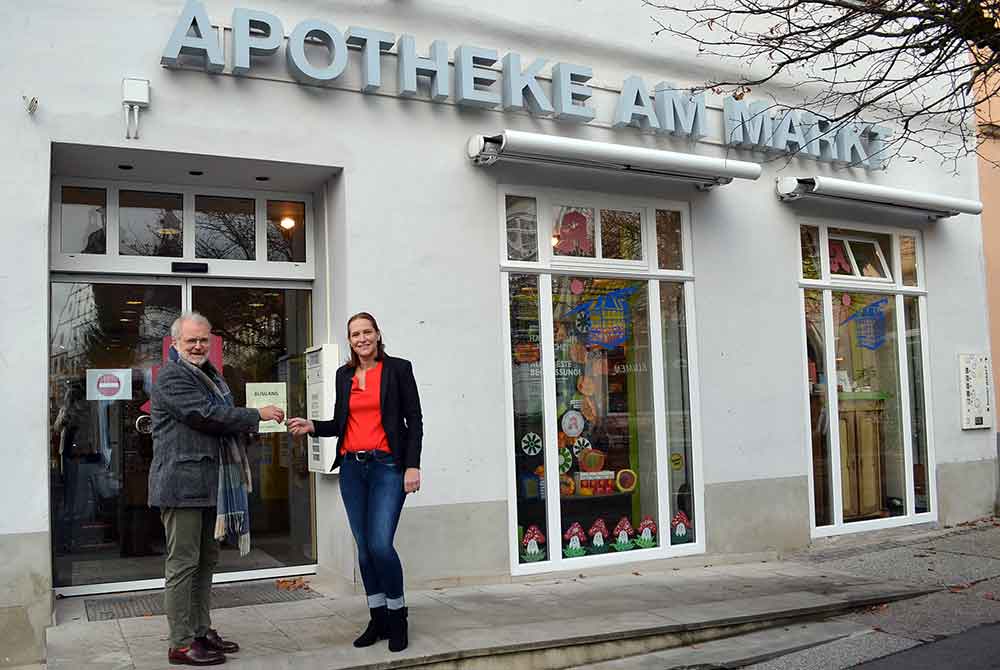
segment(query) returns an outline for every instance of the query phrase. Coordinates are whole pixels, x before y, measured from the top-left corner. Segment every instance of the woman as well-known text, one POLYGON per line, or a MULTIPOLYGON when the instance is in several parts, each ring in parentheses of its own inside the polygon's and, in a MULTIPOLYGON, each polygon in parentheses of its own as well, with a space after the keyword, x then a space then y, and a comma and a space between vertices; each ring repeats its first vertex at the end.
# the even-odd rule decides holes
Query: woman
POLYGON ((293 435, 311 435, 340 438, 335 467, 340 466, 340 488, 351 528, 358 548, 358 561, 371 615, 367 628, 354 642, 354 647, 367 647, 382 639, 388 639, 390 651, 401 651, 408 646, 407 611, 404 600, 402 566, 392 542, 406 495, 420 489, 420 459, 423 429, 418 393, 410 362, 384 354, 384 344, 375 318, 370 313, 362 312, 351 317, 346 325, 351 359, 336 372, 336 400, 333 420, 313 421, 301 418, 288 419, 288 426, 293 435))

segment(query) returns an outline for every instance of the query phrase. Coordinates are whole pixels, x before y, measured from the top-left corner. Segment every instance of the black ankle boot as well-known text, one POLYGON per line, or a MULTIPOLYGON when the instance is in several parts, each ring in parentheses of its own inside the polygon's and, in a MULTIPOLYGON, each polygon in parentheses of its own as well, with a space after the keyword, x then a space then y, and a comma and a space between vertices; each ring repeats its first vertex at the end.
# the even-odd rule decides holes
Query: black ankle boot
POLYGON ((408 644, 408 624, 407 620, 408 608, 404 608, 398 609, 392 609, 388 610, 389 650, 393 652, 398 652, 407 648, 408 644))
POLYGON ((370 608, 370 620, 366 629, 358 638, 354 640, 353 645, 358 648, 370 646, 380 640, 389 638, 389 630, 387 612, 387 607, 384 605, 376 608, 370 608))

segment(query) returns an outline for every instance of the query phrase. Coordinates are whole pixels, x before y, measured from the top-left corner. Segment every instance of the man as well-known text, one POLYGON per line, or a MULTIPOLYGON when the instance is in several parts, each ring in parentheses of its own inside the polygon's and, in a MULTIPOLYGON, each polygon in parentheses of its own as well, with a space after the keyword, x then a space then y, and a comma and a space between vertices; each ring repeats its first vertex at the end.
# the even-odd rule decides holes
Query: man
POLYGON ((161 369, 151 394, 154 454, 149 477, 149 505, 159 507, 166 535, 165 604, 170 632, 169 663, 185 665, 212 665, 226 662, 225 654, 239 651, 237 643, 223 640, 210 624, 210 597, 213 571, 218 561, 217 522, 221 534, 231 530, 229 517, 238 517, 244 529, 238 540, 249 550, 249 524, 245 508, 247 479, 237 475, 235 487, 227 487, 226 472, 248 473, 244 456, 241 464, 237 437, 242 433, 256 432, 260 420, 284 421, 283 410, 272 405, 256 409, 234 407, 231 393, 220 372, 210 363, 211 327, 207 319, 198 313, 185 313, 172 324, 171 333, 174 352, 161 369), (232 488, 242 495, 243 507, 235 514, 231 508, 232 488), (221 470, 223 498, 219 497, 221 470))

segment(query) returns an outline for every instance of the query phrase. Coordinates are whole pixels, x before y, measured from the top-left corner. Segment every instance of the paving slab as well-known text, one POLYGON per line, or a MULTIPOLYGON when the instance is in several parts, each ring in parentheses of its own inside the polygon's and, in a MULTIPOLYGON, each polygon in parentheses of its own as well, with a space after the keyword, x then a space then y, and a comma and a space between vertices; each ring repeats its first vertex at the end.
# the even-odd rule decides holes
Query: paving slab
POLYGON ((130 670, 132 666, 131 655, 117 620, 92 622, 73 622, 47 629, 47 665, 50 670, 76 670, 82 666, 79 660, 87 659, 86 667, 90 670, 130 670))
MULTIPOLYGON (((653 653, 619 659, 585 666, 586 670, 670 670, 676 668, 739 668, 759 660, 787 654, 849 636, 867 633, 868 629, 858 625, 841 621, 831 621, 799 624, 736 636, 653 653)), ((585 670, 582 666, 577 670, 585 670)))
POLYGON ((864 634, 846 637, 839 640, 786 655, 779 658, 745 666, 743 670, 846 670, 854 667, 858 664, 886 656, 918 646, 920 643, 913 640, 875 631, 864 634))
POLYGON ((946 585, 973 581, 1000 576, 1000 560, 996 559, 941 552, 935 552, 919 547, 900 547, 836 560, 824 563, 825 567, 863 575, 887 576, 904 581, 934 585, 946 585))

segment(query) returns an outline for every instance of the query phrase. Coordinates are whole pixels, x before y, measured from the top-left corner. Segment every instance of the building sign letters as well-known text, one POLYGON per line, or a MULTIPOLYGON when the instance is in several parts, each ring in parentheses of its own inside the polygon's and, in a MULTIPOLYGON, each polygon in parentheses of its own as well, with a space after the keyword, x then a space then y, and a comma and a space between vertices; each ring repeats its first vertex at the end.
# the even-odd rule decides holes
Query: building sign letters
MULTIPOLYGON (((592 67, 558 61, 551 69, 551 83, 548 94, 538 79, 547 61, 541 57, 527 64, 513 51, 500 58, 497 50, 466 45, 457 46, 453 55, 455 90, 451 90, 449 51, 445 41, 433 40, 424 55, 418 55, 415 38, 352 25, 344 33, 327 21, 308 18, 296 25, 288 36, 285 54, 289 74, 299 82, 313 84, 332 82, 343 74, 350 58, 349 47, 360 50, 362 78, 361 92, 370 93, 382 90, 381 54, 396 48, 398 96, 416 97, 418 76, 429 79, 431 99, 439 101, 451 98, 462 106, 520 111, 570 122, 587 123, 596 118, 595 110, 590 106, 592 67), (306 41, 322 43, 329 52, 327 64, 317 65, 306 58, 306 41)), ((881 169, 885 166, 881 155, 889 130, 871 125, 842 127, 833 132, 827 121, 806 111, 783 110, 773 117, 768 103, 751 103, 727 97, 724 103, 723 145, 780 154, 798 153, 819 160, 881 169)), ((706 112, 704 92, 693 94, 661 81, 651 91, 641 77, 631 75, 625 79, 613 114, 613 127, 631 126, 658 133, 698 140, 706 136, 706 112)), ((181 67, 181 56, 203 57, 206 71, 218 74, 227 66, 220 41, 201 1, 188 0, 161 55, 161 65, 170 68, 181 67)), ((285 32, 279 17, 266 12, 236 7, 232 14, 231 62, 233 75, 248 75, 252 67, 251 56, 273 56, 283 45, 285 32)))

